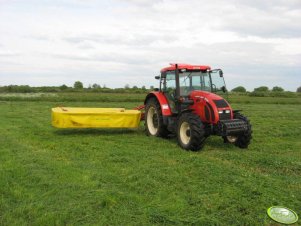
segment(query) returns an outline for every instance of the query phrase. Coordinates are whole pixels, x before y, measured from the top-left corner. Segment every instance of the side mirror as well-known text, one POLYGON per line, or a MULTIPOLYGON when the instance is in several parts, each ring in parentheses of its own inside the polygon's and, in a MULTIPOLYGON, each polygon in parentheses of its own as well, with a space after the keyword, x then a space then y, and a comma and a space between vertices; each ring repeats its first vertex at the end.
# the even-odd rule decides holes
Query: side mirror
POLYGON ((219 76, 222 77, 223 77, 223 71, 221 70, 219 70, 219 76))
POLYGON ((155 79, 158 79, 156 80, 160 79, 160 76, 155 76, 155 79))

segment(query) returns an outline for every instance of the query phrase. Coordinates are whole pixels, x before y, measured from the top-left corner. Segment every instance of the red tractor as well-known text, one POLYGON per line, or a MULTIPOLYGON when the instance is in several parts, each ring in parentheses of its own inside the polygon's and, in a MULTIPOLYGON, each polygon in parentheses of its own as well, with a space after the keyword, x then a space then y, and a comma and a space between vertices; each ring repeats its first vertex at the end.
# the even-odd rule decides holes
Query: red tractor
POLYGON ((213 70, 208 66, 181 64, 171 64, 170 66, 162 69, 160 76, 154 77, 160 81, 160 87, 146 96, 145 103, 145 123, 147 135, 161 137, 166 137, 170 134, 176 134, 179 145, 184 149, 188 150, 197 151, 202 148, 207 137, 211 135, 217 135, 222 137, 225 142, 232 143, 240 148, 247 148, 250 143, 252 131, 250 122, 246 117, 239 113, 239 110, 233 110, 227 101, 217 94, 226 92, 226 89, 222 70, 218 69, 213 70))

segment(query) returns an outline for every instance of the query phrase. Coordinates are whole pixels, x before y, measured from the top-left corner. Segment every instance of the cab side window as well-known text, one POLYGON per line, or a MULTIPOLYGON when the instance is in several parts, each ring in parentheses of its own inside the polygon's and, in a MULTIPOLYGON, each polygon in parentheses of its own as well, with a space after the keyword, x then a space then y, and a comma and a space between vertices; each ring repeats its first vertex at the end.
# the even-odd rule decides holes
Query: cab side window
POLYGON ((165 90, 163 91, 170 93, 170 91, 175 90, 176 88, 175 73, 174 71, 168 71, 166 74, 166 83, 165 90))

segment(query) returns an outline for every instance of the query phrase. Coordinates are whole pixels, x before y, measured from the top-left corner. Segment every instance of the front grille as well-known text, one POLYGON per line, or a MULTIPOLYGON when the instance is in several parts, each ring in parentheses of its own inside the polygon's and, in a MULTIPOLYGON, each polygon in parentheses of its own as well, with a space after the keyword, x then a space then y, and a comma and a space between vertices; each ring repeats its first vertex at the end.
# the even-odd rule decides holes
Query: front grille
POLYGON ((223 108, 228 107, 228 106, 227 102, 223 99, 219 99, 221 100, 213 100, 215 104, 217 107, 218 108, 223 108))
POLYGON ((230 120, 231 118, 231 114, 229 113, 225 113, 225 111, 222 112, 224 113, 219 113, 219 120, 230 120))

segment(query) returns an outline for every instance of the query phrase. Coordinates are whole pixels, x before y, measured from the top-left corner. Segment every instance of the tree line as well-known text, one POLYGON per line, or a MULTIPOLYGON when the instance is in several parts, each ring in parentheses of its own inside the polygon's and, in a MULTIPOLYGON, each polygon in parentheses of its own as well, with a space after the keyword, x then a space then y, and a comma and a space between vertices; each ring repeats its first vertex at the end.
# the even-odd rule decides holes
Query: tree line
MULTIPOLYGON (((16 85, 0 86, 0 93, 28 93, 65 92, 93 92, 116 93, 146 93, 155 88, 151 85, 148 89, 144 86, 140 87, 136 86, 129 87, 131 85, 127 84, 122 88, 109 88, 104 85, 100 85, 95 83, 90 85, 86 88, 84 87, 82 82, 76 81, 71 88, 64 84, 60 86, 50 86, 32 87, 28 85, 16 85)), ((271 90, 266 86, 262 86, 255 88, 252 92, 248 92, 245 87, 239 86, 232 89, 230 93, 235 93, 240 95, 261 96, 285 96, 294 95, 293 92, 285 91, 281 86, 274 86, 271 90)), ((301 86, 296 89, 296 93, 301 93, 301 86)))
POLYGON ((27 85, 16 85, 0 86, 0 93, 49 93, 54 92, 52 93, 59 92, 95 92, 116 93, 146 93, 149 91, 154 89, 154 87, 150 86, 148 90, 145 86, 140 87, 136 86, 129 87, 131 85, 127 84, 122 88, 109 88, 104 85, 94 84, 90 85, 86 88, 84 87, 82 82, 78 81, 76 81, 73 85, 72 87, 68 86, 64 84, 60 86, 48 86, 34 87, 27 85))
POLYGON ((231 90, 232 93, 234 93, 242 95, 257 96, 261 97, 270 96, 276 96, 274 97, 281 96, 286 97, 295 96, 297 92, 298 93, 301 93, 301 86, 297 88, 296 93, 288 91, 285 91, 282 87, 278 86, 274 86, 272 89, 268 89, 270 88, 266 86, 262 86, 255 88, 254 89, 252 92, 248 92, 243 86, 238 86, 231 90))

